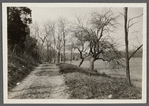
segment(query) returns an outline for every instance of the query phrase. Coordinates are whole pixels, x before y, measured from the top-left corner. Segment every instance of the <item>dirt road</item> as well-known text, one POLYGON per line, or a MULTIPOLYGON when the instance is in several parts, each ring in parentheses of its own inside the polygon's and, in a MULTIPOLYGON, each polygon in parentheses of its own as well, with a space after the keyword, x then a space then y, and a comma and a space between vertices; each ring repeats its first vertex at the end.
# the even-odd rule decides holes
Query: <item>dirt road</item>
POLYGON ((8 98, 11 99, 67 99, 69 98, 69 94, 67 92, 68 87, 65 84, 63 77, 64 76, 59 73, 59 68, 54 64, 41 64, 33 71, 21 82, 14 88, 13 88, 11 92, 8 93, 8 98))

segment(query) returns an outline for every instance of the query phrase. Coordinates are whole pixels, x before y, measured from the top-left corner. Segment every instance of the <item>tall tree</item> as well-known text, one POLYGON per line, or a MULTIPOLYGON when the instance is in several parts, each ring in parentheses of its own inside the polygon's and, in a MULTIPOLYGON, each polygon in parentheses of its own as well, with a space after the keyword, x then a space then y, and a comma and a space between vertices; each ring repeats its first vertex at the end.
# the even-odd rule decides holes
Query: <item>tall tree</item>
POLYGON ((63 50, 62 60, 63 60, 65 64, 65 57, 66 59, 65 55, 66 43, 66 36, 68 32, 68 23, 64 18, 60 18, 58 21, 58 25, 59 29, 58 27, 60 36, 62 36, 63 50))
POLYGON ((48 21, 44 24, 44 31, 46 36, 45 41, 46 39, 47 53, 46 57, 47 55, 47 61, 50 62, 52 61, 52 45, 53 41, 52 43, 52 37, 53 31, 52 22, 48 21))
POLYGON ((125 55, 126 69, 126 76, 128 84, 131 85, 130 73, 129 60, 132 59, 130 58, 134 56, 133 55, 144 45, 141 44, 130 56, 129 58, 129 50, 128 52, 129 48, 129 41, 128 37, 129 33, 128 35, 129 31, 129 28, 133 26, 133 25, 137 23, 137 22, 130 24, 130 23, 133 19, 141 17, 143 14, 140 15, 132 18, 128 20, 128 7, 125 7, 124 10, 124 23, 125 37, 125 47, 126 45, 125 49, 126 47, 125 51, 125 55))
POLYGON ((125 19, 124 23, 125 21, 124 27, 125 25, 125 47, 126 45, 125 53, 127 54, 125 54, 126 68, 126 75, 128 83, 131 85, 130 76, 129 63, 129 58, 128 45, 128 33, 127 20, 127 13, 128 9, 126 6, 125 11, 125 19))
POLYGON ((41 47, 41 45, 39 41, 40 39, 38 37, 40 33, 39 27, 37 23, 35 23, 30 26, 31 31, 30 35, 35 39, 37 40, 36 46, 35 50, 37 58, 36 56, 36 58, 40 59, 41 60, 42 55, 41 50, 42 52, 41 47))
POLYGON ((32 26, 33 36, 35 36, 35 37, 38 41, 38 48, 39 48, 38 52, 40 55, 40 57, 39 57, 41 61, 44 61, 44 54, 43 56, 44 52, 44 46, 46 39, 48 35, 46 33, 45 35, 46 32, 44 27, 43 31, 41 31, 41 29, 37 23, 32 26), (45 33, 42 32, 44 31, 45 33))
POLYGON ((51 24, 52 38, 54 43, 53 48, 56 50, 57 54, 56 52, 57 56, 57 58, 56 56, 54 61, 56 61, 56 58, 58 63, 60 62, 61 53, 61 50, 63 46, 62 38, 63 39, 61 28, 59 25, 59 22, 58 25, 57 23, 58 27, 55 26, 55 23, 53 23, 51 24), (57 28, 57 29, 56 30, 56 28, 57 28))

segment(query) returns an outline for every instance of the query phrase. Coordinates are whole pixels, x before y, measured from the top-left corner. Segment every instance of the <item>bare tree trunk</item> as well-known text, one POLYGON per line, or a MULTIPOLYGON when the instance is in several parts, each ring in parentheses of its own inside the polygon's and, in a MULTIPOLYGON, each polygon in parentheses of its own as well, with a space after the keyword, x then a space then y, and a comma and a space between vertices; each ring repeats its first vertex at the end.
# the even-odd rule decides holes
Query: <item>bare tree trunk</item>
POLYGON ((53 60, 55 64, 56 60, 56 56, 54 54, 54 60, 53 60))
POLYGON ((130 75, 129 64, 129 58, 128 45, 128 32, 127 19, 127 13, 128 9, 129 8, 125 7, 125 43, 126 47, 125 52, 126 52, 125 56, 126 66, 126 76, 128 84, 131 85, 130 75))
POLYGON ((60 51, 58 51, 57 61, 59 64, 60 60, 60 51))
POLYGON ((70 59, 72 63, 72 48, 71 49, 71 56, 70 57, 71 59, 70 59))
POLYGON ((64 64, 65 62, 65 42, 66 44, 65 37, 65 33, 64 36, 64 49, 63 58, 64 64))
POLYGON ((49 52, 48 43, 47 46, 47 63, 49 60, 49 52))
POLYGON ((85 59, 82 59, 79 65, 79 68, 81 66, 84 60, 85 59))
POLYGON ((63 60, 63 56, 64 55, 60 54, 61 58, 61 63, 63 60))
POLYGON ((64 49, 63 58, 64 64, 65 62, 65 46, 64 49))
POLYGON ((57 54, 55 50, 56 50, 55 44, 54 46, 54 63, 56 63, 56 54, 57 54))
POLYGON ((52 60, 52 57, 51 52, 50 50, 49 57, 49 61, 51 64, 52 60))
POLYGON ((90 70, 94 70, 94 59, 95 58, 91 57, 90 62, 90 70))

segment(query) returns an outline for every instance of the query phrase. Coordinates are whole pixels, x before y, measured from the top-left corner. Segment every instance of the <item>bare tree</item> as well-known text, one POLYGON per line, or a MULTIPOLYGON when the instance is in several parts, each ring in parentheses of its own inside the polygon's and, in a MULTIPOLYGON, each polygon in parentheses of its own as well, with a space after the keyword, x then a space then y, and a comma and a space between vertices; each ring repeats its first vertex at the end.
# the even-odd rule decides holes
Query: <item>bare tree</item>
POLYGON ((55 52, 56 48, 55 47, 55 42, 56 44, 55 39, 56 41, 55 36, 55 26, 54 22, 48 20, 44 25, 45 33, 46 37, 47 35, 46 39, 47 53, 47 61, 51 62, 53 58, 55 61, 55 55, 52 53, 55 52))
POLYGON ((142 43, 130 56, 129 58, 129 51, 128 50, 129 46, 128 41, 129 43, 128 37, 129 33, 128 35, 129 31, 129 28, 133 26, 133 25, 137 23, 138 22, 135 22, 131 24, 130 23, 133 19, 141 17, 143 14, 140 15, 132 18, 128 20, 127 18, 128 18, 127 14, 128 16, 128 7, 125 7, 124 10, 124 17, 125 21, 124 21, 125 35, 125 42, 126 50, 125 48, 126 56, 125 54, 126 68, 126 75, 128 84, 131 85, 130 73, 129 62, 129 61, 133 56, 143 45, 142 43))
POLYGON ((97 13, 99 12, 94 12, 92 15, 92 20, 90 22, 90 26, 86 27, 82 26, 78 27, 83 31, 84 37, 89 44, 89 53, 88 53, 90 56, 90 69, 93 70, 94 70, 94 62, 99 59, 103 60, 104 61, 109 61, 109 62, 113 60, 117 60, 116 58, 112 58, 112 56, 109 56, 108 60, 106 56, 104 56, 105 54, 107 55, 106 51, 107 52, 111 52, 110 51, 114 53, 119 54, 117 49, 116 51, 116 49, 113 44, 112 44, 108 41, 104 41, 104 36, 108 36, 109 31, 110 32, 114 32, 114 31, 117 27, 118 24, 117 21, 118 16, 114 16, 114 13, 109 9, 108 11, 102 14, 97 13), (102 54, 104 55, 102 56, 101 56, 102 54))
POLYGON ((66 35, 67 35, 69 30, 68 26, 68 22, 63 18, 60 18, 58 21, 58 23, 59 35, 62 36, 63 50, 62 60, 63 60, 65 64, 65 52, 66 46, 65 48, 66 44, 66 35))
POLYGON ((73 48, 78 50, 79 51, 81 62, 80 60, 79 66, 79 68, 82 64, 85 58, 89 56, 87 52, 88 48, 88 45, 86 40, 83 36, 83 32, 81 31, 78 31, 74 32, 74 35, 77 40, 76 41, 72 46, 73 46, 73 48))
POLYGON ((41 45, 41 42, 39 42, 41 39, 39 37, 41 33, 40 34, 40 29, 37 23, 36 23, 32 25, 31 28, 31 34, 37 41, 38 48, 36 45, 36 55, 39 54, 40 54, 40 56, 36 58, 40 58, 38 59, 42 60, 42 54, 43 50, 42 45, 43 47, 43 41, 41 45))
POLYGON ((60 60, 61 53, 62 43, 62 37, 60 33, 58 33, 57 42, 57 46, 58 54, 57 59, 58 59, 57 61, 59 64, 60 60))
MULTIPOLYGON (((43 25, 45 34, 45 39, 47 50, 46 60, 49 61, 50 59, 49 53, 49 49, 51 46, 50 32, 50 28, 48 24, 50 23, 46 23, 43 25)), ((50 60, 50 62, 51 62, 51 61, 50 60)))
MULTIPOLYGON (((60 62, 60 57, 61 57, 61 49, 63 45, 62 45, 62 38, 63 36, 62 36, 61 27, 59 27, 59 25, 58 26, 56 30, 55 24, 54 23, 52 24, 52 30, 53 30, 52 35, 53 36, 54 48, 57 51, 57 57, 56 56, 54 61, 56 61, 56 58, 57 58, 57 61, 59 63, 60 62)), ((60 24, 58 23, 58 24, 60 24)))
POLYGON ((73 57, 73 52, 74 46, 74 42, 70 40, 69 43, 69 45, 68 43, 66 47, 68 48, 66 49, 70 51, 70 60, 72 63, 73 57))
POLYGON ((85 37, 84 29, 83 31, 82 28, 84 28, 86 23, 84 18, 85 18, 85 16, 83 17, 78 16, 74 17, 76 18, 76 20, 73 24, 71 29, 73 29, 71 31, 73 36, 71 37, 74 37, 76 39, 73 43, 72 47, 73 49, 77 49, 79 53, 81 61, 80 60, 79 67, 80 67, 84 61, 86 57, 88 57, 89 56, 87 52, 87 51, 89 48, 88 49, 88 44, 89 44, 85 37))
MULTIPOLYGON (((39 40, 40 38, 41 41, 41 46, 42 48, 44 44, 47 36, 45 33, 45 35, 41 33, 41 31, 39 30, 41 30, 38 25, 36 26, 35 27, 36 34, 39 40)), ((45 31, 45 28, 44 29, 45 31)))
POLYGON ((57 42, 55 34, 56 31, 54 30, 56 30, 55 25, 55 24, 56 23, 52 22, 49 21, 48 23, 52 37, 51 40, 53 41, 51 45, 52 55, 54 59, 54 64, 56 61, 56 57, 57 51, 56 53, 57 48, 57 44, 56 40, 57 42))
POLYGON ((62 30, 60 26, 59 27, 59 22, 56 30, 56 24, 54 22, 48 21, 47 24, 50 36, 49 38, 49 36, 46 38, 47 42, 47 47, 50 47, 50 49, 52 53, 52 54, 49 55, 52 56, 54 60, 54 64, 55 63, 57 59, 58 64, 60 62, 61 54, 61 49, 63 45, 61 44, 63 43, 62 40, 63 36, 62 35, 62 30))

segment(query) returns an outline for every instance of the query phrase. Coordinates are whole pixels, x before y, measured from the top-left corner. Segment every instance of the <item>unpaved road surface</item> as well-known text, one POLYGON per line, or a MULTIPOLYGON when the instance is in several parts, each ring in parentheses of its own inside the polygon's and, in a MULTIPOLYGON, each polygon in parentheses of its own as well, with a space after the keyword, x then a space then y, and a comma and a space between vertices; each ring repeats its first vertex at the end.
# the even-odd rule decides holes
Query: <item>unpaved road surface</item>
POLYGON ((41 64, 36 68, 21 82, 14 88, 8 93, 8 98, 11 99, 69 99, 69 94, 67 92, 68 87, 65 84, 63 77, 64 76, 59 73, 59 68, 54 64, 41 64))

